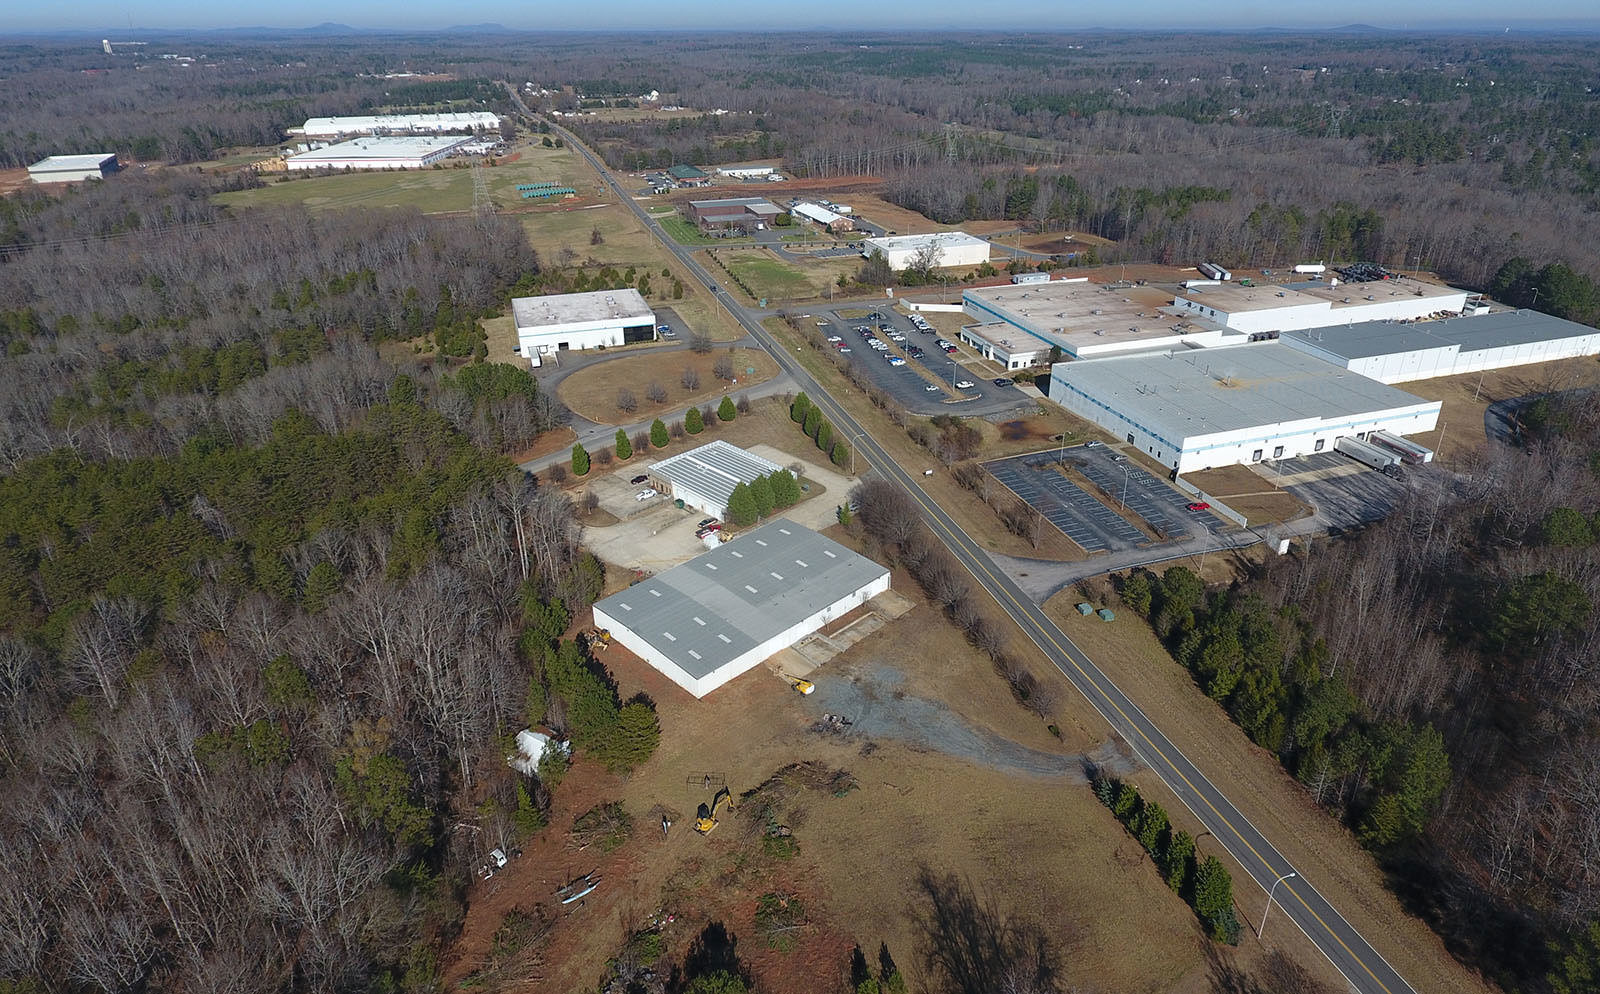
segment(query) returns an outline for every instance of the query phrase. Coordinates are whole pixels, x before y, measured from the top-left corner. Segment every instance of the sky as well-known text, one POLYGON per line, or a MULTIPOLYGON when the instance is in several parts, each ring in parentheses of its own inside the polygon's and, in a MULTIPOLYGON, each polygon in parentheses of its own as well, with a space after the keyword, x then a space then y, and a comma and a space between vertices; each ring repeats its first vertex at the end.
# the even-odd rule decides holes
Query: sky
POLYGON ((1083 28, 1183 28, 1332 27, 1361 23, 1400 29, 1438 28, 1455 24, 1477 30, 1519 25, 1525 30, 1541 26, 1600 25, 1594 0, 1548 0, 1509 8, 1502 0, 1417 0, 1401 4, 1354 0, 1336 3, 1234 2, 1204 4, 1197 0, 1076 0, 883 0, 865 5, 858 0, 792 0, 678 5, 662 0, 599 0, 589 3, 565 3, 558 0, 459 0, 441 3, 397 3, 392 0, 284 0, 260 5, 219 3, 214 0, 87 0, 59 5, 0 0, 0 38, 13 31, 75 30, 126 33, 130 28, 205 29, 253 26, 300 28, 331 21, 363 29, 421 29, 494 22, 513 29, 604 29, 634 32, 708 28, 809 30, 819 28, 1032 28, 1051 32, 1083 28))

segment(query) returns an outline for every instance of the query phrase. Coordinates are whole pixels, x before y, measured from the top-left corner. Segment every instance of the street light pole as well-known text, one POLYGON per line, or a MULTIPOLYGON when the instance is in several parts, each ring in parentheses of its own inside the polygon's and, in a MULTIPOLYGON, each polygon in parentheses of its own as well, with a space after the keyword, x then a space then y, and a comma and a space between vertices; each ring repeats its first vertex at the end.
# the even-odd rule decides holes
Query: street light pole
POLYGON ((1124 485, 1119 503, 1124 511, 1126 508, 1125 500, 1128 487, 1128 466, 1124 463, 1122 466, 1124 477, 1124 485))
POLYGON ((1268 914, 1272 905, 1273 898, 1273 894, 1277 885, 1286 879, 1297 876, 1297 872, 1290 871, 1277 878, 1269 889, 1267 906, 1264 912, 1261 926, 1258 930, 1258 941, 1262 938, 1268 914))

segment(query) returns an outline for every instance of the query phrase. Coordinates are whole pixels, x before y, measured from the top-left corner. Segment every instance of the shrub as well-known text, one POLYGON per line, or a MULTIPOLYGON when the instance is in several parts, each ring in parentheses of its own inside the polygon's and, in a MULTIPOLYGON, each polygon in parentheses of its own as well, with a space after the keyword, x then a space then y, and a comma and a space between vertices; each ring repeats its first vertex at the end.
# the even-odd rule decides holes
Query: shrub
POLYGON ((617 458, 621 460, 626 460, 632 457, 633 450, 625 431, 619 428, 616 432, 615 437, 615 453, 617 458))
POLYGON ((795 397, 790 406, 790 418, 797 424, 804 424, 811 409, 811 404, 807 395, 803 391, 795 397))
POLYGON ((661 419, 657 418, 653 422, 650 428, 650 444, 656 448, 663 448, 669 443, 669 435, 667 427, 661 419))
POLYGON ((685 390, 693 392, 699 390, 701 383, 700 374, 694 367, 685 367, 680 377, 680 384, 685 390))
POLYGON ((573 475, 584 476, 590 471, 590 456, 586 449, 580 444, 574 444, 572 451, 571 463, 573 475))
POLYGON ((648 386, 646 390, 647 399, 654 403, 664 403, 668 398, 668 393, 665 387, 658 382, 652 381, 648 386))
POLYGON ((851 456, 849 448, 842 442, 838 442, 834 444, 830 457, 833 464, 838 467, 843 468, 850 462, 851 456))
POLYGON ((697 435, 704 430, 705 424, 700 410, 692 407, 687 410, 683 423, 685 431, 691 435, 697 435))
POLYGON ((617 409, 624 413, 633 413, 637 408, 637 398, 629 388, 623 387, 617 391, 615 403, 617 409))
POLYGON ((736 416, 736 410, 733 400, 725 394, 717 410, 718 419, 724 422, 731 422, 735 420, 736 416))

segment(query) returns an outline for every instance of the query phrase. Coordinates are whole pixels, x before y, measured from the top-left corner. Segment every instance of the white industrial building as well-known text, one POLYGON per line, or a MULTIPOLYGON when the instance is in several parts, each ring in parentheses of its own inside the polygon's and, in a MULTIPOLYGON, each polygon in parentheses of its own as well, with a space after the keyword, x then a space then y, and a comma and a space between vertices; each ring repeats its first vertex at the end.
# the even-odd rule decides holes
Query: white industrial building
POLYGON ((1040 364, 1048 360, 1050 349, 1043 342, 1004 323, 990 323, 964 327, 958 333, 958 338, 970 346, 984 358, 1002 365, 1008 370, 1017 370, 1040 364))
POLYGON ((989 260, 990 244, 985 240, 960 231, 871 238, 863 241, 862 256, 870 258, 874 252, 881 252, 892 270, 899 271, 907 268, 931 247, 934 251, 934 267, 943 268, 983 264, 989 260))
POLYGON ((830 232, 834 231, 853 230, 854 224, 850 218, 817 204, 802 201, 791 208, 791 214, 814 223, 830 232))
POLYGON ((542 357, 564 351, 618 346, 629 343, 654 340, 657 330, 655 314, 636 289, 624 289, 513 298, 512 308, 519 341, 517 352, 536 366, 542 365, 542 357))
POLYGON ((119 167, 117 155, 110 153, 56 155, 48 157, 28 167, 29 178, 36 183, 42 184, 78 182, 101 179, 117 171, 119 167))
POLYGON ((1187 286, 1173 301, 1173 307, 1179 315, 1205 318, 1233 331, 1248 333, 1282 332, 1340 324, 1373 321, 1402 321, 1460 313, 1467 307, 1468 291, 1398 276, 1391 279, 1348 284, 1336 280, 1245 286, 1234 282, 1187 286))
POLYGON ((461 133, 500 129, 500 120, 497 115, 487 112, 459 112, 310 118, 302 127, 289 129, 289 134, 311 138, 340 138, 359 135, 393 135, 461 133))
POLYGON ((614 642, 628 649, 698 699, 890 588, 888 569, 805 527, 778 519, 671 569, 637 583, 594 604, 595 625, 610 632, 614 642))
POLYGON ((727 516, 727 503, 738 483, 748 484, 759 478, 780 470, 781 466, 722 440, 716 440, 709 443, 657 462, 646 469, 653 485, 676 499, 682 499, 687 506, 718 518, 727 516))
POLYGON ((290 156, 285 161, 286 169, 293 170, 342 169, 387 170, 422 169, 443 161, 473 141, 470 136, 391 136, 357 138, 290 156))
POLYGON ((1281 337, 1285 344, 1382 383, 1397 383, 1600 354, 1600 330, 1536 311, 1518 310, 1416 323, 1370 322, 1288 332, 1281 337))
POLYGON ((1052 347, 1060 347, 1066 357, 1083 358, 1172 347, 1182 344, 1221 344, 1223 329, 1213 322, 1180 317, 1171 312, 1172 296, 1152 287, 1112 286, 1075 279, 975 288, 963 291, 962 310, 980 324, 962 336, 981 349, 974 339, 986 339, 1007 355, 1040 349, 1047 354, 1052 347))
POLYGON ((1178 350, 1056 364, 1051 371, 1050 399, 1135 445, 1180 474, 1220 466, 1276 460, 1331 450, 1342 436, 1365 437, 1377 429, 1402 437, 1434 429, 1442 404, 1423 400, 1276 341, 1251 345, 1178 350))
POLYGON ((737 167, 720 167, 716 169, 717 174, 728 178, 741 179, 751 179, 764 178, 776 172, 774 166, 739 166, 737 167))

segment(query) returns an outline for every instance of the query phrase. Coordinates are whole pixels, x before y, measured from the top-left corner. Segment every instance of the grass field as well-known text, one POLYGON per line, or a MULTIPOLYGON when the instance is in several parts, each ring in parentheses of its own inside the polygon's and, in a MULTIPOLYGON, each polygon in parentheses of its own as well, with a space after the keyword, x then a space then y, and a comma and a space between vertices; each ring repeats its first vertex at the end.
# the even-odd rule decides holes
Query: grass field
POLYGON ((740 278, 755 296, 776 299, 798 299, 814 296, 821 287, 804 272, 780 260, 766 249, 726 252, 716 254, 727 270, 740 278))
MULTIPOLYGON (((658 222, 666 233, 680 244, 690 246, 706 246, 718 244, 719 240, 705 235, 685 218, 673 212, 670 216, 663 215, 658 218, 658 222)), ((651 214, 657 213, 652 209, 651 214)))
POLYGON ((699 354, 683 349, 666 352, 652 350, 591 365, 565 378, 557 390, 561 399, 575 413, 601 424, 632 424, 665 412, 716 401, 724 394, 734 394, 772 378, 777 372, 776 361, 759 349, 736 348, 699 354), (720 381, 711 373, 717 359, 731 358, 736 379, 732 384, 720 381), (634 412, 619 411, 616 403, 619 389, 629 388, 639 404, 634 412), (681 386, 684 369, 694 369, 701 381, 698 389, 690 390, 681 386), (651 402, 645 393, 652 382, 661 384, 668 396, 661 402, 651 402))

